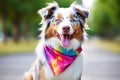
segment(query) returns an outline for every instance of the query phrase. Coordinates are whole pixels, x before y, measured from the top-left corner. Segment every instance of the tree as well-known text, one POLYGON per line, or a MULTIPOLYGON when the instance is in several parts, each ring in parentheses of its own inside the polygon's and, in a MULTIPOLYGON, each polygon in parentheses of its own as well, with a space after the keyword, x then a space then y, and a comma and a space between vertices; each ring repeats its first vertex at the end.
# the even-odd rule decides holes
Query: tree
POLYGON ((18 42, 21 36, 23 37, 23 36, 27 39, 29 34, 33 34, 32 33, 35 35, 37 34, 36 31, 37 33, 37 28, 41 26, 38 26, 41 18, 40 17, 37 13, 38 10, 46 6, 47 3, 55 1, 58 2, 59 5, 63 7, 67 7, 73 2, 75 1, 73 0, 66 0, 68 1, 64 0, 36 0, 32 1, 28 0, 1 0, 0 3, 0 18, 2 18, 3 28, 2 26, 4 35, 5 42, 7 38, 6 37, 8 32, 6 28, 7 23, 10 23, 11 27, 12 32, 11 30, 13 40, 16 42, 18 42))
POLYGON ((44 4, 45 6, 45 2, 49 0, 36 0, 32 1, 26 0, 1 0, 0 3, 0 17, 2 18, 3 28, 2 26, 4 35, 4 41, 6 41, 7 37, 6 39, 7 35, 7 31, 6 26, 7 22, 10 22, 11 23, 13 27, 11 27, 12 29, 12 34, 13 32, 12 36, 14 41, 17 42, 18 42, 20 36, 20 32, 22 32, 21 29, 21 24, 23 23, 26 25, 24 26, 25 32, 24 30, 25 34, 26 35, 29 29, 30 25, 31 24, 33 23, 31 18, 32 18, 37 15, 37 10, 40 9, 44 4))
POLYGON ((2 20, 3 26, 2 30, 4 35, 4 41, 6 44, 7 38, 6 25, 7 23, 7 16, 8 16, 7 12, 6 8, 7 10, 7 0, 2 0, 0 3, 0 15, 2 20))
POLYGON ((120 30, 119 32, 120 22, 120 15, 119 17, 120 11, 120 7, 119 9, 120 5, 120 0, 96 0, 94 7, 93 5, 93 10, 92 10, 90 18, 88 22, 89 22, 89 24, 92 28, 94 33, 102 37, 103 38, 113 39, 117 37, 118 36, 120 36, 120 30))

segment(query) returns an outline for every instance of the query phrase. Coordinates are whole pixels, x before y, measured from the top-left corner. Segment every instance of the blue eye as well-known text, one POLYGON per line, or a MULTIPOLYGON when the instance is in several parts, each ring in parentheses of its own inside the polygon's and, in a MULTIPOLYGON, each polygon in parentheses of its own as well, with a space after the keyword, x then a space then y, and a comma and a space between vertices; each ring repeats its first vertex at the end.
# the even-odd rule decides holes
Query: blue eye
POLYGON ((62 21, 62 19, 54 19, 52 22, 52 24, 56 26, 57 25, 61 23, 62 21))
POLYGON ((69 20, 72 22, 76 22, 77 21, 73 19, 69 20))
POLYGON ((78 26, 78 21, 74 19, 71 19, 70 21, 72 25, 77 26, 78 26))
POLYGON ((63 21, 61 19, 57 19, 54 21, 58 24, 63 21))

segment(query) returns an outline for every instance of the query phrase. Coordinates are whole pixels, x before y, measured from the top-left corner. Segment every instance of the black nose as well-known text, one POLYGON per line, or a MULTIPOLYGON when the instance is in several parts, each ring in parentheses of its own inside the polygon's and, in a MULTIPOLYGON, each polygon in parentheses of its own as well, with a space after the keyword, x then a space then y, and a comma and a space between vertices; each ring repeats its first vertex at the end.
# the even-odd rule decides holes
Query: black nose
POLYGON ((68 26, 64 26, 62 29, 64 33, 68 33, 70 31, 70 27, 68 26))

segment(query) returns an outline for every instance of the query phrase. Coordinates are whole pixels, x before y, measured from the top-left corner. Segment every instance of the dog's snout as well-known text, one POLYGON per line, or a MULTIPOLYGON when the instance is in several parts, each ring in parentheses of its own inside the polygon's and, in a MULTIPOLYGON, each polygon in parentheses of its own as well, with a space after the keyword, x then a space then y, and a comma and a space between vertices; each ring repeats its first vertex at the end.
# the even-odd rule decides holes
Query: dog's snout
POLYGON ((64 33, 68 33, 70 31, 70 27, 68 26, 64 26, 62 29, 64 33))

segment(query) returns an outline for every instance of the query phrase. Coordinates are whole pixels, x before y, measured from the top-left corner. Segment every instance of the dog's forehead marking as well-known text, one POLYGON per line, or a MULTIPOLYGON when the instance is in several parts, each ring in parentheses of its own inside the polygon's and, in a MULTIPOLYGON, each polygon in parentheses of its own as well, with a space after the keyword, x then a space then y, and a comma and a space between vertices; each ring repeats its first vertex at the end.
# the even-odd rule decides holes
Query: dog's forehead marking
POLYGON ((58 13, 57 16, 57 18, 61 19, 63 17, 61 13, 58 13))
POLYGON ((58 18, 62 18, 63 16, 63 18, 67 17, 72 18, 73 16, 73 14, 75 14, 74 10, 70 8, 59 8, 55 11, 54 15, 58 17, 58 18))
POLYGON ((72 19, 74 16, 74 14, 70 14, 69 17, 72 19))

